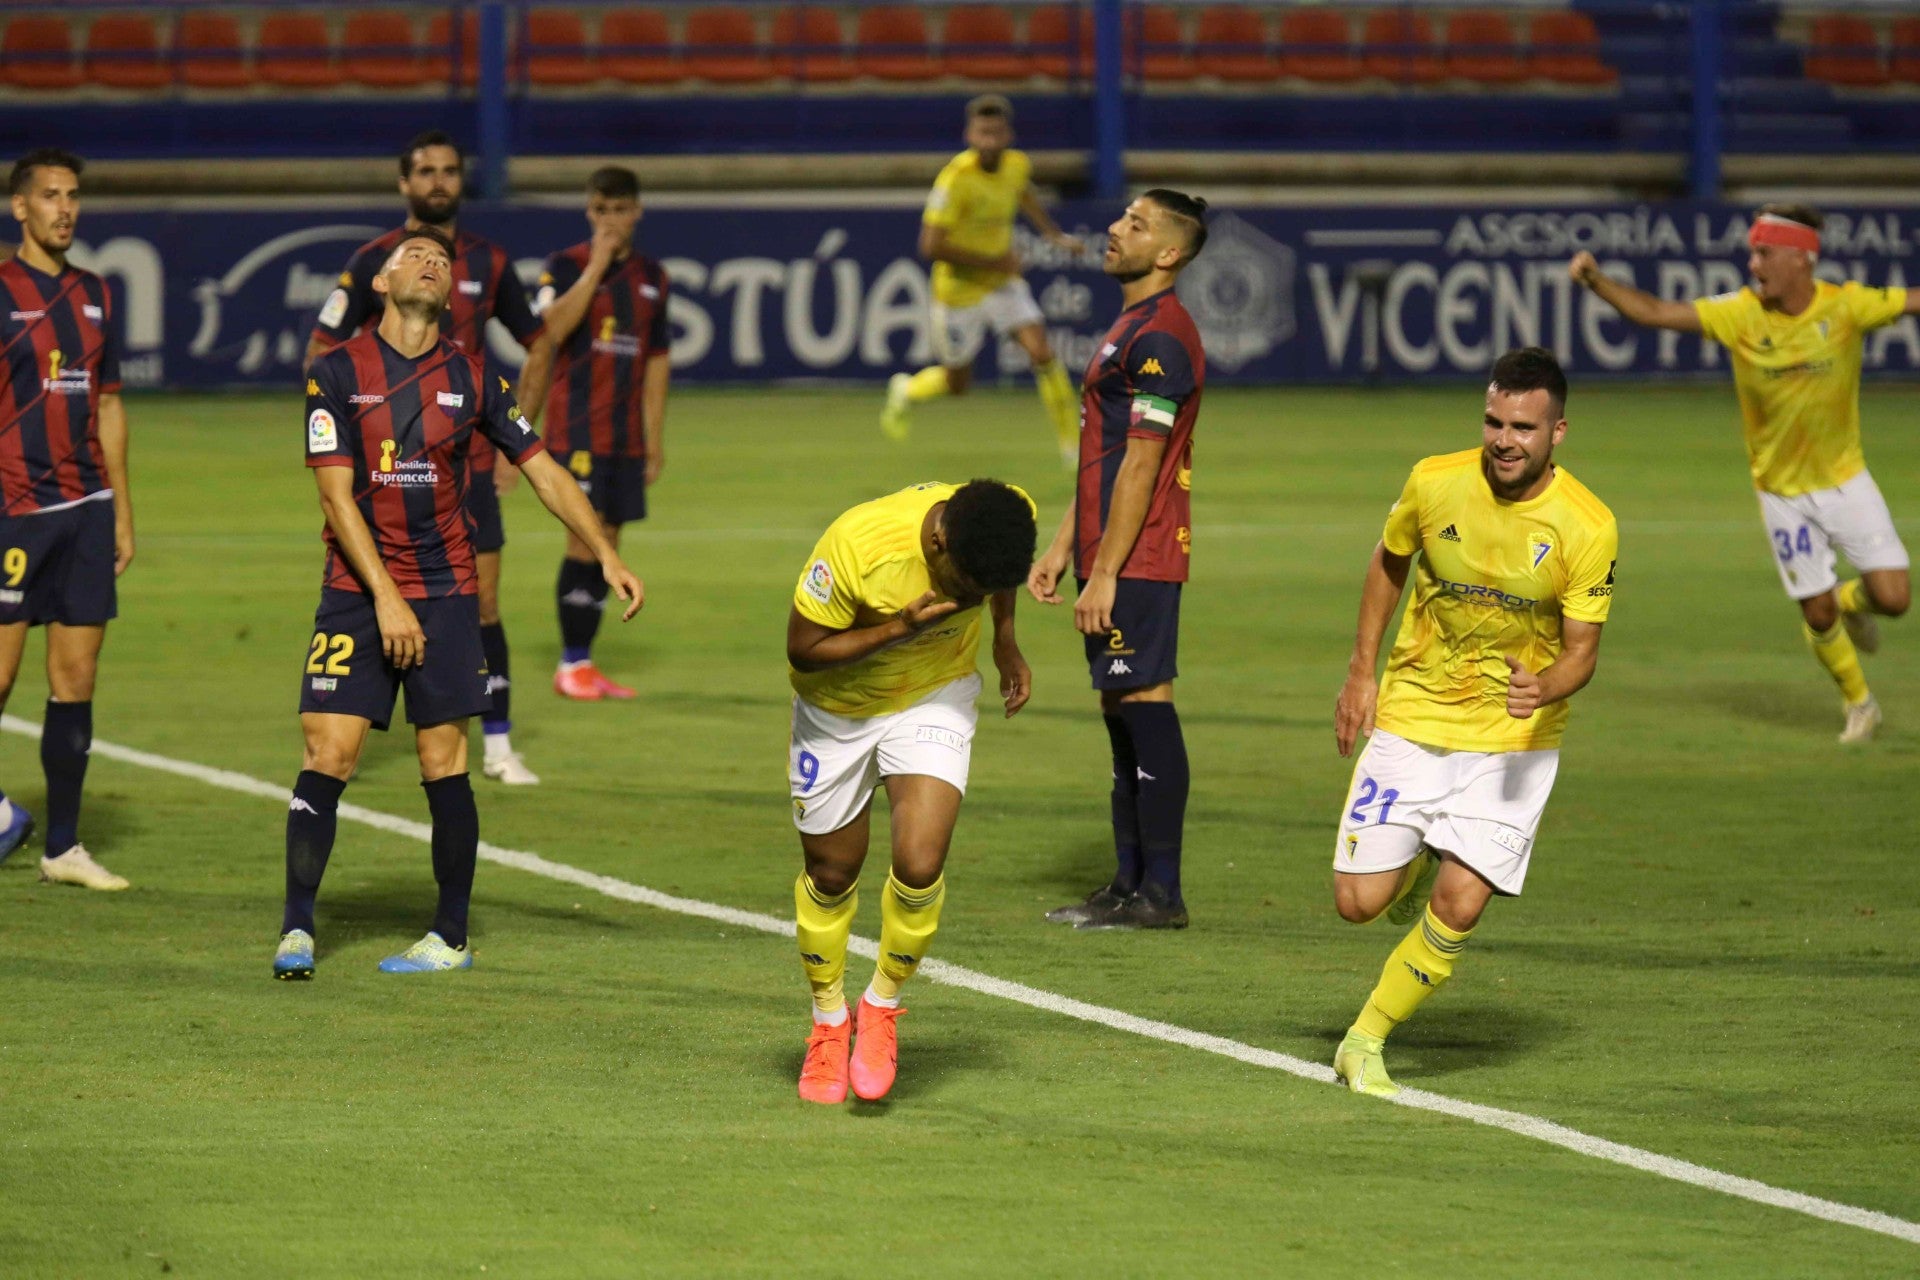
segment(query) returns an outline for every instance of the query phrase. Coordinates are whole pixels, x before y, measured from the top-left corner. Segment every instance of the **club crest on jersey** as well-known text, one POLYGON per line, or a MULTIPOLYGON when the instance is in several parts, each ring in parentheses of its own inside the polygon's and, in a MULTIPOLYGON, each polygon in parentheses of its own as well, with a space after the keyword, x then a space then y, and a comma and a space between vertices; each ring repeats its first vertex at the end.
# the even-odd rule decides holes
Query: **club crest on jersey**
POLYGON ((810 567, 803 581, 803 589, 807 595, 823 605, 830 603, 833 590, 833 575, 825 560, 816 560, 810 567))
POLYGON ((308 418, 308 452, 316 454, 334 451, 338 446, 337 426, 333 415, 325 408, 315 408, 308 418))
POLYGON ((458 290, 461 294, 468 296, 480 296, 484 291, 484 282, 477 280, 461 280, 456 283, 458 290))
MULTIPOLYGON (((456 393, 441 391, 436 394, 436 401, 438 405, 443 407, 458 408, 464 406, 464 393, 456 393)), ((516 412, 509 416, 517 416, 517 405, 516 412)))
POLYGON ((1530 568, 1538 568, 1548 554, 1553 550, 1554 545, 1552 534, 1537 532, 1529 535, 1528 545, 1530 568))

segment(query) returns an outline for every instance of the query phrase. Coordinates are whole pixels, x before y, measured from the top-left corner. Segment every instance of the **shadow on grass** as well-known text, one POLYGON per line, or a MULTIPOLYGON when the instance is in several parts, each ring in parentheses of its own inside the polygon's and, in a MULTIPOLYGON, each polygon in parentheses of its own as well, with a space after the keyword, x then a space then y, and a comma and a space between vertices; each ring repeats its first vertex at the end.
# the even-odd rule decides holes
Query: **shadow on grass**
MULTIPOLYGON (((1402 1084, 1419 1085, 1460 1072, 1501 1065, 1524 1057, 1566 1036, 1566 1027, 1558 1020, 1523 1009, 1477 1008, 1469 1010, 1432 1011, 1433 1017, 1413 1019, 1395 1031, 1387 1049, 1388 1070, 1402 1084)), ((1346 1030, 1344 1026, 1318 1029, 1309 1037, 1324 1047, 1318 1059, 1329 1063, 1346 1030)))
MULTIPOLYGON (((898 1077, 888 1097, 878 1102, 862 1102, 849 1093, 848 1103, 857 1117, 876 1118, 887 1116, 892 1104, 926 1098, 940 1092, 944 1085, 962 1076, 1004 1070, 1004 1057, 995 1046, 976 1038, 963 1039, 932 1036, 925 1040, 915 1040, 912 1027, 903 1019, 898 1077)), ((782 1082, 783 1088, 794 1088, 804 1059, 805 1042, 796 1035, 794 1043, 766 1057, 766 1073, 782 1082)))
POLYGON ((1839 719, 1831 692, 1810 681, 1803 685, 1760 682, 1709 681, 1671 691, 1669 695, 1678 701, 1694 703, 1735 718, 1792 730, 1838 729, 1839 719))

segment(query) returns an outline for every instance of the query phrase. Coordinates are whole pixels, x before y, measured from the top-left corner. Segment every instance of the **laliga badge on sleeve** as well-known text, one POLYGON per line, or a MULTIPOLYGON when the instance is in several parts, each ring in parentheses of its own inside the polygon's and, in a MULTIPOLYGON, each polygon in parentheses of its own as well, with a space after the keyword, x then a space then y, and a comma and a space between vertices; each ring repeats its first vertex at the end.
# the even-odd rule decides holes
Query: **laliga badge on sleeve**
POLYGON ((338 446, 337 428, 332 414, 324 408, 315 408, 308 417, 308 451, 311 455, 334 451, 338 446))
POLYGON ((349 304, 349 299, 345 289, 335 288, 328 296, 319 314, 319 324, 326 328, 335 328, 341 323, 349 304))
POLYGON ((824 605, 830 602, 833 589, 833 578, 829 567, 824 560, 815 560, 803 581, 803 588, 807 595, 824 605))

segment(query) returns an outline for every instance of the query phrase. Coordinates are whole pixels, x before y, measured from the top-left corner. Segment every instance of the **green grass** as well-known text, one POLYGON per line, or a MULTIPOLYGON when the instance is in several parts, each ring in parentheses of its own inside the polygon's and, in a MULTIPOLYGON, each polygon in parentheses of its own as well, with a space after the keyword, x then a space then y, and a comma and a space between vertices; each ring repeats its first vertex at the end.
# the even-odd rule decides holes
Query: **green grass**
MULTIPOLYGON (((322 897, 320 978, 302 987, 268 980, 281 888, 280 806, 96 757, 82 833, 136 888, 116 897, 39 887, 28 849, 0 870, 0 1276, 543 1276, 925 1274, 1897 1275, 1920 1269, 1915 1246, 1655 1178, 1522 1139, 953 989, 912 989, 897 1095, 885 1108, 811 1110, 793 1096, 807 1003, 791 942, 652 911, 483 863, 476 892, 476 971, 441 981, 384 979, 373 964, 425 927, 433 891, 423 845, 345 823, 322 897)), ((1596 682, 1579 697, 1526 897, 1493 908, 1448 987, 1393 1042, 1400 1080, 1828 1198, 1920 1219, 1911 1063, 1919 1050, 1920 888, 1910 802, 1920 750, 1920 679, 1909 625, 1869 667, 1890 722, 1870 751, 1837 749, 1838 705, 1779 591, 1744 475, 1731 392, 1720 387, 1580 388, 1562 458, 1622 519, 1620 587, 1596 682)), ((1186 878, 1195 927, 1176 936, 1073 935, 1038 920, 1106 872, 1106 744, 1066 612, 1021 608, 1036 699, 1016 721, 984 716, 936 955, 1000 977, 1324 1061, 1396 938, 1339 922, 1330 905, 1329 850, 1349 767, 1333 754, 1331 720, 1364 560, 1411 461, 1475 441, 1474 393, 1454 390, 1212 392, 1201 423, 1180 702, 1194 763, 1186 878)), ((544 686, 557 652, 550 591, 561 535, 524 490, 510 499, 505 600, 519 679, 516 739, 546 785, 480 792, 486 839, 668 891, 784 916, 798 857, 784 790, 786 601, 815 534, 842 508, 913 480, 991 474, 1030 485, 1052 521, 1067 490, 1031 393, 992 393, 925 412, 910 446, 882 448, 869 393, 676 392, 669 470, 629 548, 650 589, 642 619, 602 635, 602 665, 645 690, 633 705, 562 705, 544 686)), ((291 398, 140 398, 131 403, 142 545, 109 639, 95 718, 101 738, 290 784, 300 757, 294 707, 319 580, 318 517, 291 398)), ((1866 398, 1870 457, 1910 540, 1920 529, 1920 441, 1906 428, 1911 392, 1877 387, 1866 398)), ((378 737, 348 800, 424 820, 408 741, 378 737)), ((0 782, 35 810, 43 801, 32 743, 0 738, 0 782)), ((36 638, 11 709, 35 718, 44 695, 36 638)))

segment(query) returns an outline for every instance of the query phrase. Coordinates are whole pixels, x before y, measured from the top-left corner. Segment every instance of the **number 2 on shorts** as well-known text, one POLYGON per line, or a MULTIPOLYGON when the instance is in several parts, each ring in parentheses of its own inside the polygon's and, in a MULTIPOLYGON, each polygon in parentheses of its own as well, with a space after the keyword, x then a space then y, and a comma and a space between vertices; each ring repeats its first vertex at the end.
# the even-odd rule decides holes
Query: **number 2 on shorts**
POLYGON ((1400 795, 1397 789, 1380 789, 1374 779, 1367 777, 1362 779, 1349 818, 1355 825, 1366 825, 1368 821, 1364 811, 1378 800, 1379 809, 1373 821, 1376 825, 1387 823, 1392 806, 1400 795))
POLYGON ((808 793, 817 780, 821 761, 812 753, 804 750, 799 754, 797 765, 802 783, 801 790, 802 794, 808 793))

